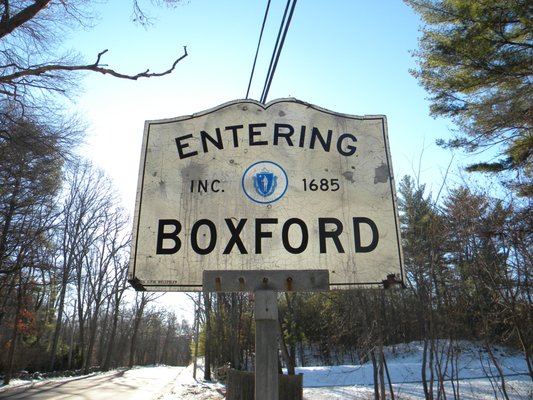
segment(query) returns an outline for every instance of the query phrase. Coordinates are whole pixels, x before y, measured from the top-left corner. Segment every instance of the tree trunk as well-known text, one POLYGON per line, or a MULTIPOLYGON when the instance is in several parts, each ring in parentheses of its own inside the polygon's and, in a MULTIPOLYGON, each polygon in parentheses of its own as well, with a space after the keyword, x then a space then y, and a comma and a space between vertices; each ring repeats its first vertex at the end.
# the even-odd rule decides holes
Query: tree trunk
POLYGON ((93 316, 91 319, 90 324, 89 339, 87 351, 84 362, 84 374, 88 373, 91 366, 93 355, 94 346, 96 338, 96 334, 98 323, 98 318, 99 306, 98 302, 97 302, 93 316))
POLYGON ((106 338, 108 341, 108 325, 109 315, 110 303, 108 300, 106 303, 106 309, 103 321, 101 324, 101 331, 100 333, 98 349, 97 364, 98 365, 102 366, 104 361, 105 355, 104 351, 106 347, 106 338))
POLYGON ((533 381, 533 354, 531 350, 533 346, 526 344, 526 340, 522 332, 522 329, 515 322, 515 329, 517 332, 520 344, 522 348, 530 377, 533 381))
POLYGON ((372 362, 373 371, 374 391, 374 399, 376 400, 380 400, 379 379, 378 363, 375 355, 375 351, 373 348, 370 352, 370 354, 372 362))
POLYGON ((394 390, 393 389, 392 382, 389 371, 385 356, 384 358, 383 356, 383 366, 384 366, 387 379, 387 380, 389 384, 389 389, 391 396, 391 400, 395 400, 394 390))
POLYGON ((12 195, 11 195, 9 203, 8 210, 4 215, 4 218, 2 232, 0 238, 0 271, 3 271, 3 265, 4 255, 6 251, 6 245, 8 242, 9 231, 11 226, 11 222, 13 218, 15 211, 17 203, 17 197, 20 191, 21 183, 19 177, 15 177, 15 182, 12 195))
POLYGON ((193 379, 196 380, 197 364, 198 353, 199 341, 199 331, 200 309, 201 293, 198 293, 198 298, 196 307, 195 318, 195 331, 194 335, 195 339, 195 343, 193 359, 193 379))
POLYGON ((78 331, 79 338, 79 342, 78 344, 80 357, 81 355, 80 363, 77 368, 83 367, 85 364, 85 332, 86 312, 83 308, 83 296, 78 288, 78 311, 79 333, 78 331))
POLYGON ((145 302, 145 292, 142 292, 140 304, 139 302, 135 315, 132 337, 130 344, 130 349, 128 365, 129 368, 133 367, 135 359, 135 349, 140 325, 144 310, 145 302))
POLYGON ((498 372, 500 378, 500 382, 501 392, 503 396, 506 400, 509 400, 509 397, 507 391, 506 385, 505 376, 501 367, 493 352, 491 347, 489 343, 485 343, 485 347, 492 361, 498 372))
POLYGON ((430 396, 428 384, 427 379, 427 368, 428 346, 428 340, 424 338, 424 344, 422 361, 421 374, 424 393, 427 400, 431 398, 430 396))
POLYGON ((383 349, 383 345, 380 343, 378 350, 379 352, 379 357, 378 361, 379 367, 378 371, 379 371, 380 393, 381 397, 380 395, 381 400, 386 400, 385 378, 384 373, 384 360, 383 349))
POLYGON ((19 281, 17 295, 17 303, 14 322, 13 329, 8 351, 7 364, 6 370, 4 376, 4 385, 9 384, 12 375, 14 358, 15 351, 16 345, 18 338, 18 333, 19 322, 22 306, 22 281, 21 272, 19 269, 18 273, 19 281))
POLYGON ((75 302, 74 309, 71 319, 71 330, 69 344, 69 349, 68 364, 67 368, 72 370, 72 360, 74 348, 74 338, 75 328, 74 330, 75 324, 75 319, 76 313, 75 315, 76 309, 76 304, 75 302))
POLYGON ((115 343, 115 339, 118 323, 120 306, 119 308, 119 302, 116 302, 114 306, 112 323, 110 335, 104 362, 103 365, 103 370, 105 371, 109 370, 111 359, 114 352, 115 343))
POLYGON ((237 293, 230 293, 231 299, 231 334, 230 338, 231 344, 231 367, 240 371, 241 367, 241 359, 240 338, 241 302, 239 301, 237 293))
POLYGON ((211 381, 211 334, 212 336, 211 327, 211 301, 209 293, 204 293, 205 313, 206 328, 205 343, 205 352, 204 379, 207 381, 211 381))
POLYGON ((279 338, 281 351, 283 359, 284 360, 287 367, 287 374, 290 375, 295 375, 295 367, 290 357, 285 338, 283 332, 282 326, 281 315, 279 315, 279 338))
POLYGON ((57 348, 61 331, 65 300, 67 284, 68 280, 68 274, 65 267, 63 270, 63 275, 61 285, 57 319, 53 337, 52 345, 50 353, 51 358, 49 367, 50 371, 54 371, 56 356, 57 348))

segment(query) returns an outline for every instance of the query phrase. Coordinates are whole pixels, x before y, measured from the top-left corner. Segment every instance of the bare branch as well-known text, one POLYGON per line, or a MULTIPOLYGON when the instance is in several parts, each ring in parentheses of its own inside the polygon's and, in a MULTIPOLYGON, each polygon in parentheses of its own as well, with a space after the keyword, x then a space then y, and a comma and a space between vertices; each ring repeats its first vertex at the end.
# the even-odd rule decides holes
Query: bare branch
POLYGON ((98 54, 97 60, 95 64, 87 66, 81 66, 80 70, 86 70, 98 72, 104 74, 109 74, 115 77, 123 79, 136 80, 140 78, 144 78, 159 77, 167 75, 173 72, 178 63, 182 60, 188 55, 186 46, 184 46, 184 52, 182 56, 175 60, 170 68, 165 71, 161 72, 157 72, 151 73, 149 69, 143 72, 133 75, 129 75, 120 73, 112 69, 101 67, 100 62, 101 56, 107 52, 106 50, 98 54))
POLYGON ((47 7, 51 0, 35 0, 34 3, 23 9, 13 16, 9 18, 9 2, 5 1, 3 5, 4 5, 4 11, 0 23, 0 38, 10 34, 16 29, 25 23, 33 18, 41 11, 47 7))
MULTIPOLYGON (((75 71, 91 71, 110 75, 121 79, 136 80, 143 78, 159 77, 167 75, 173 72, 179 62, 188 55, 186 46, 184 46, 184 51, 183 55, 175 60, 170 68, 161 72, 150 72, 149 68, 145 71, 132 75, 122 73, 110 68, 101 63, 102 56, 109 50, 104 50, 98 54, 95 63, 84 65, 46 64, 24 68, 20 68, 15 72, 0 77, 0 84, 12 86, 17 86, 17 79, 20 85, 28 85, 28 83, 20 82, 20 80, 30 77, 45 76, 51 78, 50 73, 54 71, 72 72, 75 71)), ((15 93, 0 89, 4 94, 13 95, 15 93)))

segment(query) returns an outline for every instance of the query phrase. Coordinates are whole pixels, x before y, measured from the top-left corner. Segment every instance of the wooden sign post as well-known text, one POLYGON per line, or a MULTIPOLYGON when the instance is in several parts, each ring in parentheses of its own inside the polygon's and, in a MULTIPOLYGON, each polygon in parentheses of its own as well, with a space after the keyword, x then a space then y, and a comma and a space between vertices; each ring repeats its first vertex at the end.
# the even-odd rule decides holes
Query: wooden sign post
POLYGON ((278 313, 277 292, 273 290, 258 290, 254 292, 255 298, 255 313, 256 335, 255 342, 256 356, 255 379, 255 400, 278 400, 279 396, 278 367, 278 346, 277 339, 279 330, 278 313))
POLYGON ((304 291, 308 292, 329 290, 329 274, 327 270, 297 270, 275 271, 262 270, 254 271, 213 271, 204 271, 203 276, 204 291, 217 292, 234 292, 238 291, 254 293, 255 305, 254 310, 256 329, 255 347, 256 351, 255 386, 255 400, 278 400, 279 387, 278 376, 278 343, 279 327, 277 293, 281 291, 304 291))

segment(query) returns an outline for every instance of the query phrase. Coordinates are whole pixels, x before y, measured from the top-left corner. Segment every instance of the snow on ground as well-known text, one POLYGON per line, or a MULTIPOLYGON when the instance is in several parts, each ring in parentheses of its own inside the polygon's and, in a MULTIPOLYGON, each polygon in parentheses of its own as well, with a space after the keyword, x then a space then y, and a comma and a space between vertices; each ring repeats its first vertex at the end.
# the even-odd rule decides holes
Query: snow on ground
POLYGON ((191 365, 186 368, 174 385, 170 392, 159 398, 158 400, 211 400, 215 400, 224 399, 225 388, 223 384, 203 380, 203 366, 199 365, 197 372, 197 376, 196 381, 193 377, 193 366, 191 365))
MULTIPOLYGON (((204 381, 201 364, 197 372, 197 381, 192 376, 192 365, 186 368, 180 367, 156 366, 117 370, 105 373, 95 374, 83 378, 79 377, 30 382, 26 381, 15 381, 6 387, 0 387, 0 398, 34 398, 30 397, 16 397, 9 394, 18 387, 24 389, 27 395, 31 388, 60 382, 62 391, 68 386, 86 380, 97 389, 95 399, 162 400, 220 400, 224 398, 225 389, 223 384, 204 381)), ((373 399, 373 374, 371 362, 359 365, 345 365, 297 368, 297 373, 304 373, 304 400, 373 399)), ((453 364, 460 377, 459 382, 449 380, 445 382, 446 397, 467 400, 503 399, 498 374, 487 353, 477 346, 461 344, 459 356, 453 364), (459 395, 454 397, 454 390, 459 395)), ((392 381, 395 398, 399 400, 411 400, 425 398, 421 381, 422 346, 415 343, 386 349, 386 358, 392 381)), ((506 378, 506 389, 510 400, 533 400, 533 383, 527 372, 527 366, 521 354, 495 348, 495 354, 499 359, 506 378)), ((38 397, 58 399, 79 397, 57 397, 38 397)), ((84 399, 94 398, 84 395, 84 399)))
MULTIPOLYGON (((371 361, 361 365, 346 365, 327 367, 313 367, 297 368, 296 373, 303 373, 304 381, 304 396, 306 400, 325 399, 371 398, 373 394, 373 371, 371 361)), ((460 378, 459 383, 448 380, 443 384, 448 398, 459 397, 464 400, 471 400, 504 398, 501 393, 499 376, 488 354, 476 345, 467 345, 463 343, 459 349, 459 356, 454 364, 455 372, 460 378), (454 396, 454 389, 458 395, 454 396)), ((391 377, 393 389, 397 399, 417 399, 424 398, 423 386, 421 381, 422 345, 417 343, 387 349, 386 358, 391 377)), ((506 376, 506 389, 510 399, 533 400, 533 383, 527 372, 527 366, 521 354, 495 349, 496 355, 506 376)), ((446 375, 451 376, 451 363, 449 363, 446 375)))
MULTIPOLYGON (((346 365, 297 368, 295 373, 304 373, 304 400, 374 399, 372 362, 359 365, 346 365)), ((486 400, 503 399, 498 374, 487 352, 475 344, 461 343, 455 350, 459 356, 454 364, 455 372, 460 378, 459 382, 446 381, 444 385, 447 399, 460 398, 464 400, 486 400)), ((385 354, 396 400, 424 399, 424 393, 421 377, 422 353, 423 349, 420 342, 386 348, 385 354)), ((511 400, 533 400, 533 383, 527 372, 527 367, 523 356, 519 353, 495 348, 494 352, 500 363, 505 375, 507 394, 511 400)), ((192 390, 188 393, 184 391, 180 393, 183 397, 176 397, 187 400, 198 399, 223 399, 215 396, 222 391, 220 386, 215 389, 200 381, 195 388, 201 388, 201 396, 209 396, 208 392, 212 397, 195 397, 192 390)), ((448 366, 448 377, 450 374, 451 362, 448 366)), ((197 373, 201 380, 202 371, 197 373)), ((192 377, 192 370, 189 366, 191 373, 186 375, 192 377)))

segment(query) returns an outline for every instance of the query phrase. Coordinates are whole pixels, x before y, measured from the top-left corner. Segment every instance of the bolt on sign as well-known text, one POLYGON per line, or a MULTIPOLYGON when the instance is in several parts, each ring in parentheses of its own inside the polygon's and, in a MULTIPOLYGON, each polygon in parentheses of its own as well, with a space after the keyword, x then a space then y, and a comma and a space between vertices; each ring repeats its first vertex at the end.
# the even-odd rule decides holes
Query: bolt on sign
POLYGON ((171 119, 147 121, 145 126, 134 220, 134 229, 128 280, 139 290, 162 291, 201 291, 203 270, 238 271, 267 270, 328 270, 330 287, 349 288, 359 285, 380 285, 388 278, 403 281, 402 256, 393 177, 385 116, 355 116, 336 113, 293 99, 277 99, 265 105, 253 100, 233 101, 197 114, 171 119))

